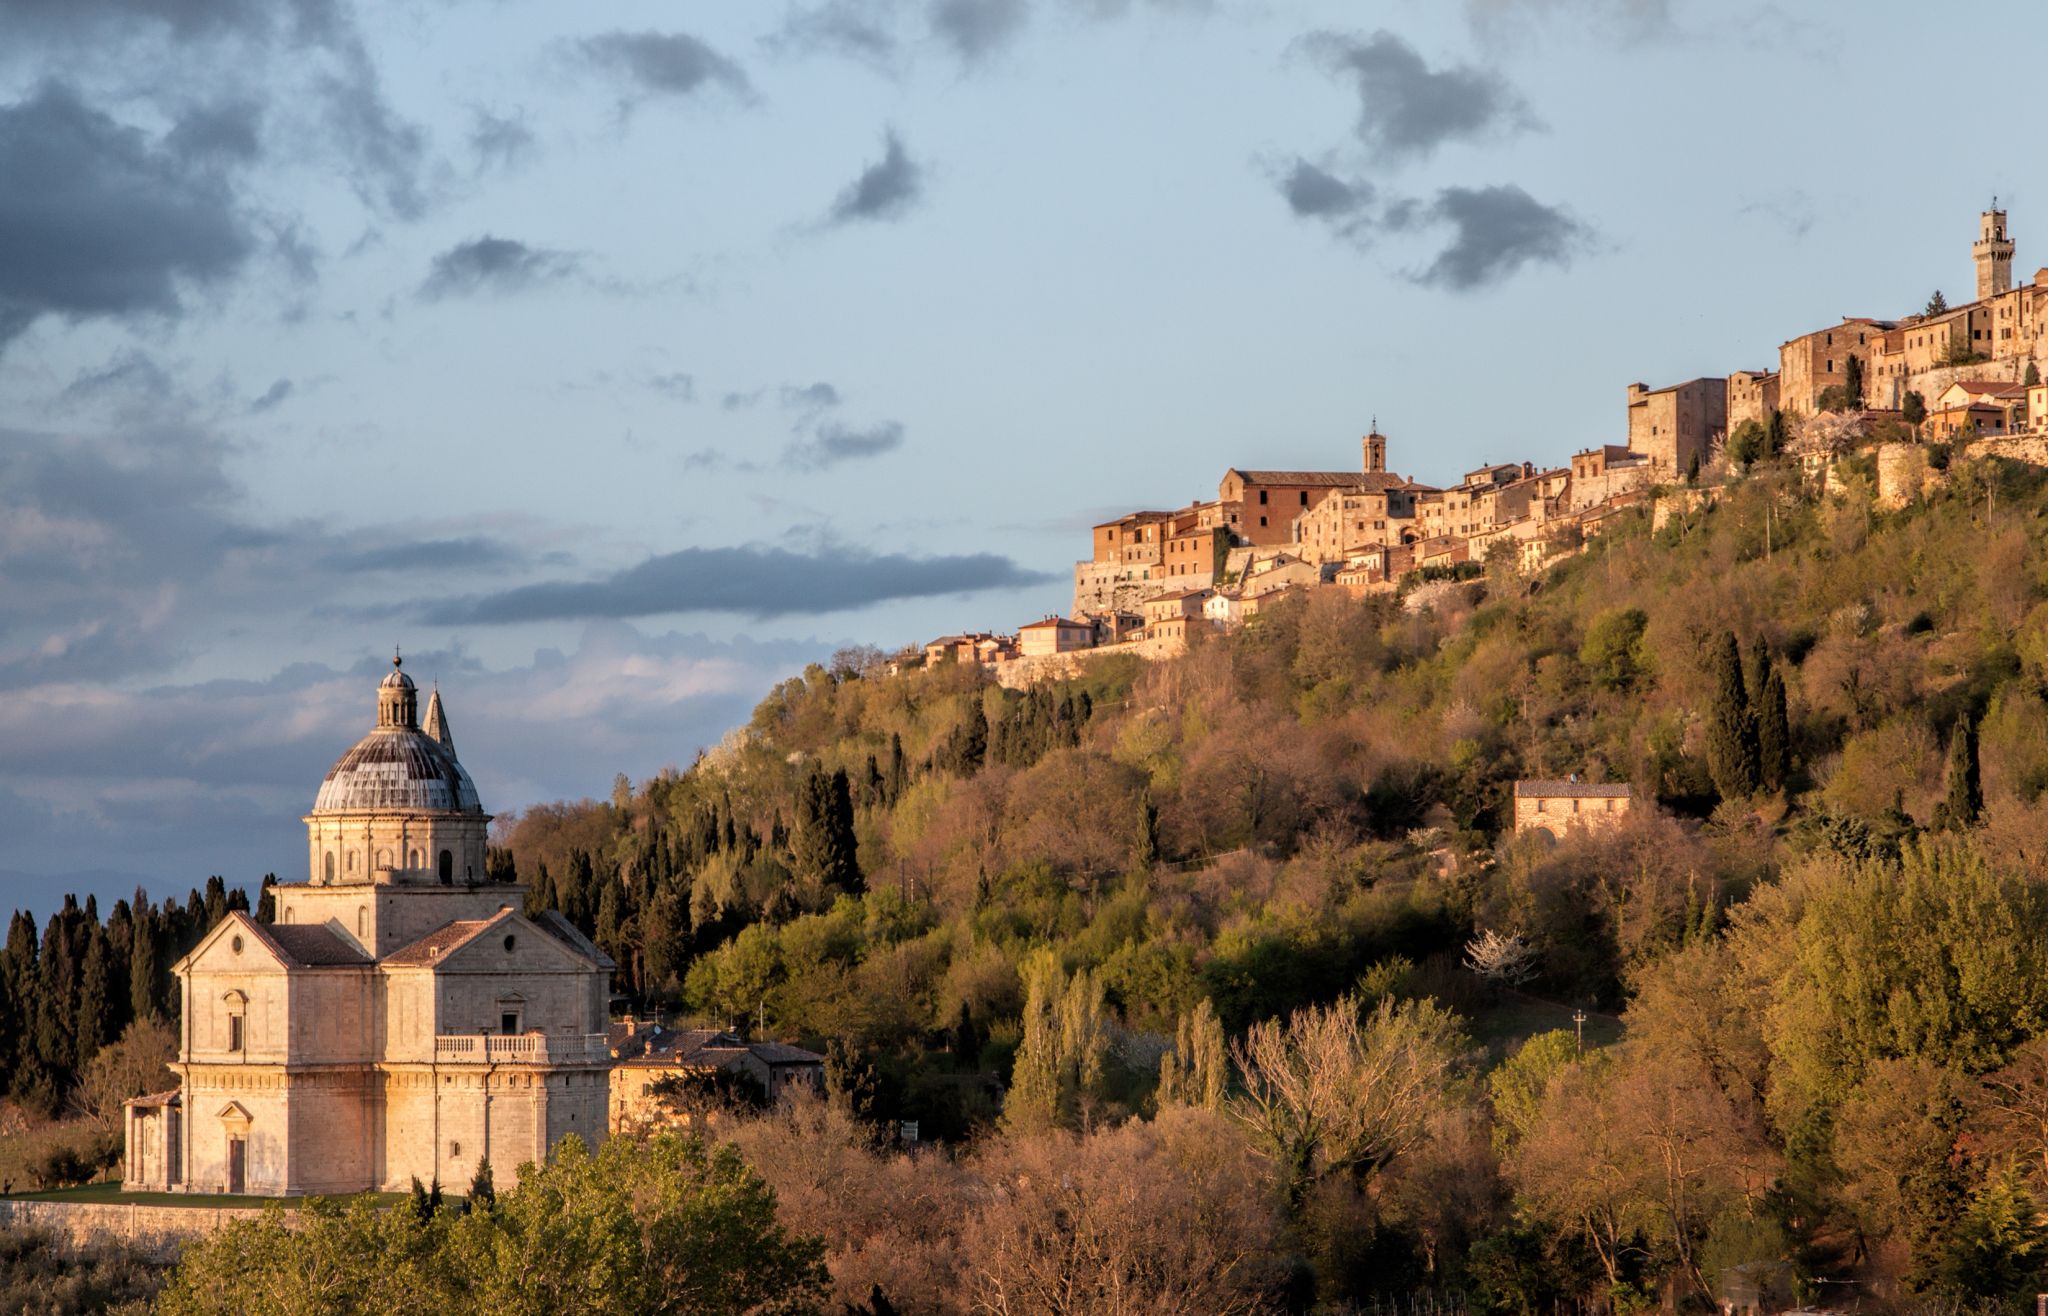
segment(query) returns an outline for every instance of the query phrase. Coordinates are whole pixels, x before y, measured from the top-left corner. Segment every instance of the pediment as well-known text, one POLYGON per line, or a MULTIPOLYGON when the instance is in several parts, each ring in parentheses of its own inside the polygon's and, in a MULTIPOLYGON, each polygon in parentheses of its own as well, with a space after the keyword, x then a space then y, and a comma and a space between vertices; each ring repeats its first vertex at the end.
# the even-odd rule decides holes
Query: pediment
POLYGON ((182 975, 198 972, 274 972, 287 970, 289 964, 277 946, 254 920, 240 910, 227 915, 185 956, 172 966, 172 972, 182 975))
POLYGON ((254 1116, 238 1102, 230 1100, 218 1112, 216 1117, 225 1124, 246 1126, 252 1122, 254 1116))

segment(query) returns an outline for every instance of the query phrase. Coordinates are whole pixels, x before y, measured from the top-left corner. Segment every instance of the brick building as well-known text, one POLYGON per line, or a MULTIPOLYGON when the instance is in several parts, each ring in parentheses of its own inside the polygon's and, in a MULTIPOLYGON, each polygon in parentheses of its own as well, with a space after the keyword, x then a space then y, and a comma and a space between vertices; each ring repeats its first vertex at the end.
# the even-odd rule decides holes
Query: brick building
POLYGON ((1717 378, 1700 378, 1654 390, 1641 383, 1630 384, 1626 390, 1628 449, 1646 456, 1659 471, 1682 476, 1697 462, 1704 465, 1728 428, 1728 380, 1717 378))

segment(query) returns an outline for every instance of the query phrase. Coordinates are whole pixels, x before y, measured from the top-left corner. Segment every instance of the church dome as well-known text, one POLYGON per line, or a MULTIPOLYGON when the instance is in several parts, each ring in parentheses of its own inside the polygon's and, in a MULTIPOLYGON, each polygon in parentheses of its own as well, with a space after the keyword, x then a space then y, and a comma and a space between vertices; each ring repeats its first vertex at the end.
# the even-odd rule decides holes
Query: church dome
POLYGON ((436 734, 429 734, 418 726, 416 688, 395 656, 393 672, 378 686, 378 724, 327 772, 314 803, 314 813, 404 812, 483 813, 473 781, 457 760, 436 698, 430 708, 436 734))

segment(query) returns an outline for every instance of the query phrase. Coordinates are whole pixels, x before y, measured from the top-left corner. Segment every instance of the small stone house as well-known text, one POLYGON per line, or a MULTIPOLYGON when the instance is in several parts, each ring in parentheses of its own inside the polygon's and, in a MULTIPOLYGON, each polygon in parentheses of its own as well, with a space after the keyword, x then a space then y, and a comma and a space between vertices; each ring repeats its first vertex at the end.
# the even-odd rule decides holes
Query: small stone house
POLYGON ((1616 825, 1633 810, 1633 789, 1626 783, 1591 784, 1573 777, 1563 780, 1522 780, 1513 784, 1513 832, 1518 835, 1539 830, 1557 839, 1574 829, 1600 829, 1616 825))
POLYGON ((799 1047, 774 1041, 750 1041, 733 1032, 707 1029, 677 1030, 630 1018, 612 1026, 609 1039, 613 1056, 610 1128, 614 1133, 664 1122, 670 1117, 654 1089, 666 1079, 714 1075, 745 1076, 772 1103, 794 1089, 823 1092, 823 1056, 799 1047))

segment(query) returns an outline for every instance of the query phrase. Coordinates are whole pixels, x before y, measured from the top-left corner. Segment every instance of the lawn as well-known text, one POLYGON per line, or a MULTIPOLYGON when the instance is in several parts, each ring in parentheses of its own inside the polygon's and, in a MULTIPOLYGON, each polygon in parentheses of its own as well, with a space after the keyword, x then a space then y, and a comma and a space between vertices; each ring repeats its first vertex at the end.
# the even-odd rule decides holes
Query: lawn
MULTIPOLYGON (((1526 1039, 1542 1032, 1561 1029, 1567 1032, 1574 1031, 1573 1007, 1538 999, 1519 992, 1508 992, 1489 1008, 1480 1011, 1470 1024, 1474 1040, 1486 1047, 1493 1063, 1503 1059, 1526 1039)), ((1584 1021, 1584 1043, 1589 1050, 1611 1045, 1620 1040, 1623 1030, 1617 1017, 1588 1010, 1584 1021)))

